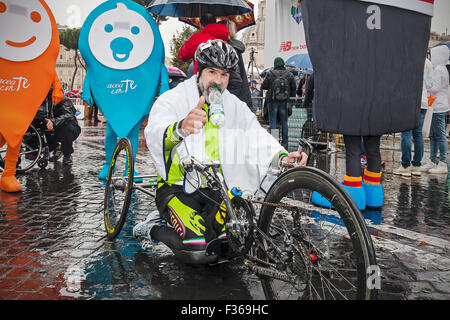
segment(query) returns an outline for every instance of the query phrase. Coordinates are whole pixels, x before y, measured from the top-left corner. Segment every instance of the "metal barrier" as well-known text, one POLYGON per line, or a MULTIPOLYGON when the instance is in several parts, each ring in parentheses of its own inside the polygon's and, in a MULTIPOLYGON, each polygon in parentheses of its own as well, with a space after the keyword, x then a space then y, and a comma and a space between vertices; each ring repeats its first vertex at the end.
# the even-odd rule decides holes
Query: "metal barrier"
MULTIPOLYGON (((316 128, 312 120, 312 108, 303 108, 302 98, 291 98, 288 102, 288 107, 292 105, 292 114, 288 119, 288 150, 289 152, 297 150, 298 146, 298 142, 300 138, 307 138, 316 149, 328 151, 333 147, 335 149, 340 149, 344 147, 344 140, 342 134, 323 132, 316 128)), ((380 148, 384 150, 400 151, 400 133, 382 135, 380 148)), ((257 112, 258 119, 263 126, 268 126, 268 118, 266 121, 263 116, 264 108, 264 97, 253 97, 252 100, 260 102, 261 108, 257 112)), ((277 134, 275 131, 274 136, 281 142, 281 127, 277 134)))
MULTIPOLYGON (((322 132, 314 126, 312 118, 312 108, 303 108, 303 99, 297 97, 288 99, 288 108, 292 108, 292 113, 288 120, 288 151, 292 151, 297 150, 299 138, 305 138, 309 140, 316 149, 328 149, 334 135, 331 135, 325 132, 322 132)), ((262 106, 256 113, 262 125, 268 125, 268 114, 263 97, 253 97, 252 99, 255 104, 262 106)), ((276 131, 271 133, 281 142, 281 130, 278 130, 278 134, 276 131)))

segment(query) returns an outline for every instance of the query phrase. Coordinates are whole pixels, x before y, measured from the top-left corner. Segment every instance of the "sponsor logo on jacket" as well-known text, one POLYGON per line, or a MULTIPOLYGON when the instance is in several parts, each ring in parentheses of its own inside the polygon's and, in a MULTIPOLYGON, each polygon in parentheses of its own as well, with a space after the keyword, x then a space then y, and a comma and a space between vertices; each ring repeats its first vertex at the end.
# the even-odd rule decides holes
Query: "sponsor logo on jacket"
POLYGON ((6 79, 0 78, 0 91, 10 92, 13 91, 19 92, 23 89, 27 89, 31 84, 27 78, 26 77, 18 76, 19 77, 14 77, 10 79, 6 79))

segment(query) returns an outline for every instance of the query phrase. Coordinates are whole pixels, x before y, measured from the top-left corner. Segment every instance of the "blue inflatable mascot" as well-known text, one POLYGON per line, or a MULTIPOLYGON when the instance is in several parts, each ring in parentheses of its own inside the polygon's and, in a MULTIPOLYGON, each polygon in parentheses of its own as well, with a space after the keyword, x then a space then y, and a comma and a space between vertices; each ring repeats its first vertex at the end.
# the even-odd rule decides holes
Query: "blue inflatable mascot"
POLYGON ((128 137, 132 143, 135 157, 138 147, 139 129, 148 115, 159 87, 161 94, 169 89, 167 69, 164 65, 165 56, 163 43, 158 27, 149 13, 141 6, 130 0, 109 0, 101 4, 90 13, 82 27, 79 39, 79 49, 88 67, 87 73, 84 81, 82 99, 90 105, 95 103, 107 120, 105 140, 105 154, 106 162, 98 175, 98 179, 106 179, 110 162, 118 139, 128 137))

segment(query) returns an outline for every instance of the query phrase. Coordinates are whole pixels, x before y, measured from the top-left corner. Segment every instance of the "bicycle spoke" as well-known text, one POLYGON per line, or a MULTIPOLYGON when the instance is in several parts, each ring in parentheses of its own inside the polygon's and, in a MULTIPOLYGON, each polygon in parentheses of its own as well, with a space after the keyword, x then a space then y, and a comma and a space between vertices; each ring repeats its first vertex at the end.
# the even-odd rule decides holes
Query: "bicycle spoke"
POLYGON ((288 182, 283 189, 282 180, 277 188, 272 187, 275 193, 267 195, 261 211, 261 216, 259 222, 261 232, 270 239, 265 239, 268 247, 260 256, 271 262, 276 267, 272 273, 265 271, 268 275, 272 274, 275 276, 262 278, 263 288, 268 298, 296 299, 356 299, 360 293, 365 294, 359 298, 366 298, 366 269, 369 264, 369 258, 375 260, 372 247, 370 251, 371 257, 364 260, 364 264, 361 263, 362 246, 367 246, 367 242, 358 234, 353 224, 360 225, 359 230, 368 231, 362 221, 356 219, 360 214, 351 203, 347 201, 338 184, 334 182, 327 185, 331 178, 319 180, 326 174, 311 172, 298 172, 298 178, 289 177, 289 172, 284 181, 288 182), (312 203, 312 194, 322 182, 320 189, 331 202, 333 208, 325 208, 312 203), (276 269, 285 270, 287 276, 277 277, 276 269), (309 180, 303 179, 309 175, 309 180))
MULTIPOLYGON (((332 286, 334 289, 334 291, 340 294, 343 299, 347 300, 347 297, 342 293, 341 293, 340 289, 333 284, 322 272, 319 268, 315 268, 315 270, 318 274, 320 276, 320 280, 323 285, 320 287, 324 288, 324 284, 329 290, 327 291, 336 299, 333 294, 331 288, 332 286), (324 282, 325 280, 325 284, 324 282)), ((345 278, 342 278, 342 279, 347 281, 355 290, 357 288, 350 282, 345 278)), ((323 291, 323 296, 325 296, 325 294, 323 291)))

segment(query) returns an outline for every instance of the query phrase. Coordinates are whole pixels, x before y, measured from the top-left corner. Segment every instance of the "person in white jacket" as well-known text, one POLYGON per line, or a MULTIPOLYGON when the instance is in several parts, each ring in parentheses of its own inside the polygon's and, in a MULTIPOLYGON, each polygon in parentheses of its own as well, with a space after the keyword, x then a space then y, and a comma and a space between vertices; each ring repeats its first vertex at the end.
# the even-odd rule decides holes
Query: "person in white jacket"
POLYGON ((433 67, 430 60, 426 59, 424 66, 424 77, 422 95, 419 126, 412 130, 406 131, 401 133, 401 150, 402 152, 401 165, 397 168, 393 170, 393 174, 409 177, 412 175, 420 176, 422 171, 422 160, 424 152, 424 141, 422 133, 422 129, 425 115, 428 107, 428 92, 426 86, 427 79, 429 78, 433 67), (414 144, 414 149, 413 158, 411 161, 411 138, 413 138, 414 144))
POLYGON ((238 187, 244 192, 252 194, 259 190, 270 166, 279 166, 281 161, 296 162, 296 166, 306 166, 307 158, 306 153, 294 152, 289 153, 266 130, 261 127, 256 117, 243 102, 226 90, 230 74, 236 68, 238 60, 235 50, 222 40, 212 40, 200 45, 195 54, 195 59, 198 63, 198 74, 161 95, 154 104, 145 131, 146 142, 158 174, 156 198, 156 204, 161 215, 172 226, 153 225, 149 222, 151 215, 143 222, 135 226, 133 233, 136 238, 148 238, 153 241, 162 241, 180 258, 189 263, 209 263, 218 257, 204 255, 208 243, 216 239, 222 239, 226 237, 224 221, 219 213, 220 197, 202 182, 202 176, 194 171, 186 173, 180 165, 180 159, 185 155, 191 155, 200 161, 218 161, 226 183, 229 188, 238 187), (225 118, 222 124, 215 126, 211 120, 209 94, 215 86, 221 92, 225 118))
POLYGON ((446 157, 448 146, 445 130, 446 124, 446 114, 450 109, 448 98, 449 82, 449 74, 446 65, 449 59, 449 48, 446 46, 438 46, 430 49, 431 61, 433 67, 428 78, 425 79, 428 93, 436 98, 432 106, 433 108, 433 114, 430 131, 430 163, 424 166, 428 171, 429 173, 444 174, 448 173, 448 167, 446 157), (437 161, 437 156, 439 150, 439 164, 437 161))

